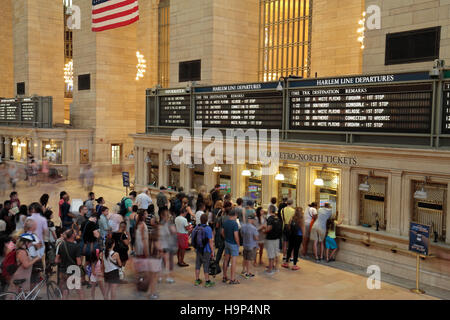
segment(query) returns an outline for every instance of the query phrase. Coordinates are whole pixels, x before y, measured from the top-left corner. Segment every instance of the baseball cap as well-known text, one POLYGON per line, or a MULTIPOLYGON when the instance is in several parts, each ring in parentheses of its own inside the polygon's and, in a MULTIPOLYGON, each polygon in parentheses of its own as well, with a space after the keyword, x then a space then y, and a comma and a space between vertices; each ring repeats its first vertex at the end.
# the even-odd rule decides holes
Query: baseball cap
POLYGON ((33 242, 35 241, 35 238, 33 234, 27 233, 25 233, 21 235, 20 238, 24 240, 27 240, 33 242))
POLYGON ((253 214, 249 214, 247 217, 248 220, 253 219, 253 220, 256 219, 255 215, 253 214))

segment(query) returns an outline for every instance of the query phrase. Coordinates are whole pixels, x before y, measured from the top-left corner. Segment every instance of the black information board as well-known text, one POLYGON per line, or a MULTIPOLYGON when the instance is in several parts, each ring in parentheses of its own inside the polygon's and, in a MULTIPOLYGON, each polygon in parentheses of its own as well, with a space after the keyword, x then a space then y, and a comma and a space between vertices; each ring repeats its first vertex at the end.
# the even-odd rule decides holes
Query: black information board
POLYGON ((446 82, 445 84, 444 82, 443 95, 443 105, 442 122, 443 120, 442 128, 442 132, 446 134, 450 134, 450 82, 446 82))
POLYGON ((290 109, 290 130, 296 130, 360 131, 365 132, 382 132, 427 133, 431 132, 432 100, 432 83, 413 83, 412 84, 372 85, 367 85, 343 87, 333 87, 293 89, 289 91, 290 109))
POLYGON ((23 99, 0 99, 0 123, 19 123, 28 122, 32 123, 36 122, 36 114, 37 106, 38 102, 34 100, 29 98, 23 99))
POLYGON ((213 92, 202 92, 202 90, 198 90, 195 96, 195 121, 201 121, 203 127, 216 128, 227 128, 282 129, 283 107, 283 97, 282 92, 275 89, 276 84, 270 83, 264 84, 254 84, 246 86, 255 90, 240 91, 238 86, 213 87, 213 92), (270 89, 268 90, 257 90, 259 89, 270 89))
POLYGON ((162 126, 187 127, 190 127, 190 114, 191 110, 190 95, 184 94, 180 95, 160 96, 159 99, 159 125, 162 126))

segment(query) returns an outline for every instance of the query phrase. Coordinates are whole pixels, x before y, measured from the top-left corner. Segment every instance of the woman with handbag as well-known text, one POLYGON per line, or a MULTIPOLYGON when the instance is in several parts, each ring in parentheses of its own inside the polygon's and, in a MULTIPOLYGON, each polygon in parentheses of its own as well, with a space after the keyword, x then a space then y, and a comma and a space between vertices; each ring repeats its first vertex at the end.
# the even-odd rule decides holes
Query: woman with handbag
POLYGON ((105 247, 104 270, 104 277, 106 285, 106 300, 116 300, 116 296, 117 286, 121 283, 120 278, 120 269, 122 265, 119 254, 114 251, 115 245, 115 241, 112 239, 107 239, 105 242, 105 247))
POLYGON ((127 225, 126 222, 121 222, 119 226, 119 228, 118 232, 114 232, 112 235, 112 239, 113 239, 115 243, 115 247, 114 251, 118 253, 119 253, 120 259, 122 263, 122 265, 124 268, 129 257, 128 256, 129 245, 130 241, 130 237, 126 230, 127 225))
MULTIPOLYGON (((305 231, 305 225, 303 211, 302 207, 296 207, 294 215, 287 226, 288 232, 288 244, 287 257, 289 257, 293 254, 293 263, 292 270, 298 270, 300 269, 297 265, 299 251, 305 231)), ((281 265, 285 268, 289 268, 289 259, 281 265)))

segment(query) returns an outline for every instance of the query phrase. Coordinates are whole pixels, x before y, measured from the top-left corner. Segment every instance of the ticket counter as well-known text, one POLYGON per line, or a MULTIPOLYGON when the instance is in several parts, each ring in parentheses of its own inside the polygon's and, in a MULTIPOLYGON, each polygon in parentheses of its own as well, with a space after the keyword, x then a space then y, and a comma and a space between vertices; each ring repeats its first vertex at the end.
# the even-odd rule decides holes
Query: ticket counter
POLYGON ((248 164, 242 174, 245 178, 245 194, 254 201, 255 201, 257 205, 261 205, 262 201, 262 169, 260 165, 254 165, 248 164))
POLYGON ((336 215, 337 209, 339 204, 338 202, 339 182, 340 174, 338 169, 326 168, 328 169, 314 170, 314 195, 315 201, 320 205, 318 206, 323 207, 327 202, 331 204, 333 213, 333 215, 336 215))
POLYGON ((293 206, 296 207, 298 203, 297 195, 298 173, 298 169, 299 168, 295 167, 284 166, 279 168, 279 174, 276 178, 278 185, 278 199, 288 198, 293 200, 293 206), (285 178, 282 181, 281 178, 285 178), (278 181, 277 177, 280 179, 278 181))

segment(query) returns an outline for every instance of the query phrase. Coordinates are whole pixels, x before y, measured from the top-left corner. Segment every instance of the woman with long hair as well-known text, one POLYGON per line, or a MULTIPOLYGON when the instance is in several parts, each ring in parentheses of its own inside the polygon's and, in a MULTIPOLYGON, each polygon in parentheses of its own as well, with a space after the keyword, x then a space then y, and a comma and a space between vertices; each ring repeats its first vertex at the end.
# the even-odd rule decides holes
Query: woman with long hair
POLYGON ((19 212, 15 215, 16 231, 17 232, 19 232, 23 230, 25 221, 27 219, 28 215, 28 207, 25 205, 21 205, 19 208, 19 212))
MULTIPOLYGON (((292 270, 297 270, 301 269, 297 266, 299 251, 303 238, 303 234, 305 233, 305 228, 304 213, 302 207, 297 207, 294 215, 291 219, 288 225, 289 232, 287 257, 291 256, 293 251, 294 258, 292 270)), ((289 261, 282 264, 282 267, 289 268, 289 261)))
POLYGON ((119 271, 122 266, 120 258, 119 253, 114 251, 115 246, 115 242, 113 239, 107 238, 105 244, 104 272, 104 277, 106 285, 106 300, 116 300, 116 295, 117 285, 120 284, 120 275, 119 271))
POLYGON ((121 222, 119 226, 119 231, 112 234, 112 238, 115 242, 115 250, 118 254, 119 252, 120 259, 122 263, 122 266, 125 267, 126 263, 129 260, 128 253, 130 241, 130 236, 126 229, 127 225, 126 222, 121 222))
POLYGON ((214 224, 214 221, 216 221, 216 217, 221 216, 223 212, 223 201, 221 200, 217 200, 214 206, 214 208, 211 212, 208 218, 208 222, 209 226, 213 229, 213 235, 215 230, 214 224))
POLYGON ((51 209, 48 204, 49 202, 49 195, 47 194, 43 194, 40 198, 39 204, 40 203, 41 205, 44 213, 47 209, 51 209))
MULTIPOLYGON (((266 236, 265 231, 264 233, 266 222, 266 216, 267 216, 266 212, 262 207, 258 207, 256 210, 256 221, 255 226, 257 229, 259 233, 258 243, 259 249, 259 265, 263 265, 262 258, 264 250, 264 244, 266 236)), ((258 265, 257 264, 257 257, 256 255, 254 262, 254 266, 258 265)))
POLYGON ((195 215, 192 210, 190 206, 189 205, 189 199, 186 197, 185 196, 182 200, 182 206, 181 210, 182 212, 184 208, 186 210, 188 214, 186 216, 186 220, 187 218, 188 222, 195 221, 195 215))

